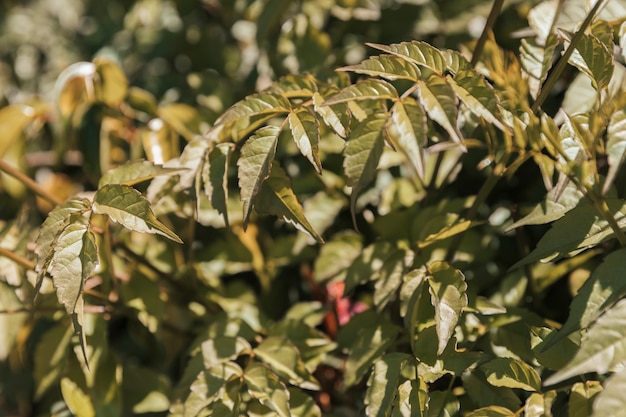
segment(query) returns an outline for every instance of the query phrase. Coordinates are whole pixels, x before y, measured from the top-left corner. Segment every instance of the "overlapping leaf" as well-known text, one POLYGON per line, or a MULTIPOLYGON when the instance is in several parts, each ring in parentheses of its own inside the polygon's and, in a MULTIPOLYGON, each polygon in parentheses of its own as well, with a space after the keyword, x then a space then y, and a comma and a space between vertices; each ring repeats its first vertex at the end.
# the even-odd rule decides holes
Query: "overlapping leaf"
POLYGON ((275 155, 280 128, 273 126, 268 126, 260 129, 251 137, 245 142, 241 150, 241 155, 237 163, 238 167, 239 187, 243 204, 244 226, 248 222, 255 198, 261 189, 261 186, 268 176, 270 172, 271 163, 275 155))
POLYGON ((296 110, 289 113, 288 120, 292 136, 299 150, 311 163, 320 175, 322 172, 322 167, 319 155, 319 142, 320 138, 319 123, 316 117, 306 108, 301 107, 296 110))
POLYGON ((428 114, 429 117, 443 127, 453 140, 458 143, 462 143, 462 138, 457 126, 457 98, 455 92, 445 78, 437 75, 431 75, 425 82, 421 81, 419 84, 418 95, 420 102, 428 114))
POLYGON ((409 355, 403 353, 395 352, 384 356, 375 363, 367 384, 368 387, 365 395, 366 415, 370 417, 388 416, 394 403, 398 388, 401 376, 402 365, 404 361, 408 360, 409 355))
POLYGON ((274 372, 288 381, 292 384, 304 389, 311 390, 320 390, 319 384, 308 371, 297 349, 289 340, 282 337, 270 336, 265 339, 261 344, 254 349, 254 352, 259 359, 269 365, 274 372))
POLYGON ((454 78, 448 76, 447 79, 450 85, 457 95, 467 106, 470 111, 481 117, 501 130, 505 129, 501 121, 500 111, 498 105, 498 99, 494 92, 493 88, 489 85, 481 75, 474 70, 467 70, 460 70, 454 78))
POLYGON ((178 173, 185 170, 185 168, 166 167, 154 163, 150 161, 140 160, 135 160, 119 166, 110 170, 103 175, 99 182, 99 187, 109 184, 120 184, 132 186, 141 182, 149 180, 158 176, 171 175, 178 173))
POLYGON ((395 149, 403 153, 419 177, 424 177, 424 147, 426 143, 427 123, 425 111, 421 105, 414 99, 409 96, 403 99, 396 101, 391 110, 391 116, 388 120, 387 127, 388 138, 393 144, 395 149))
MULTIPOLYGON (((606 45, 601 42, 597 37, 591 34, 583 33, 575 46, 576 50, 570 57, 569 62, 591 78, 592 84, 597 91, 603 90, 607 87, 613 73, 614 67, 612 52, 608 50, 606 45)), ((564 32, 570 38, 573 36, 564 32)))
POLYGON ((158 220, 154 214, 147 199, 138 191, 128 185, 108 184, 100 188, 95 194, 93 204, 93 208, 95 212, 108 215, 112 220, 120 224, 130 230, 145 233, 159 234, 181 244, 182 242, 179 237, 158 220))
POLYGON ((531 39, 521 39, 520 54, 522 67, 530 79, 528 79, 531 94, 535 99, 538 95, 542 85, 545 80, 552 65, 553 57, 555 50, 559 43, 559 38, 554 34, 550 34, 546 40, 543 46, 537 44, 537 42, 531 39))
POLYGON ((496 358, 478 367, 486 374, 488 382, 497 387, 517 388, 529 391, 539 391, 541 388, 541 379, 535 370, 525 362, 511 358, 496 358))
POLYGON ((276 412, 281 417, 291 417, 289 406, 289 392, 277 376, 264 366, 256 363, 253 363, 245 369, 244 376, 244 380, 248 388, 249 395, 258 400, 264 405, 276 412))
POLYGON ((421 66, 425 67, 441 75, 447 70, 447 64, 441 52, 436 48, 425 42, 419 41, 413 41, 389 45, 383 45, 371 43, 367 43, 368 46, 402 58, 421 66))
POLYGON ((344 153, 345 160, 343 164, 348 186, 352 187, 350 208, 353 216, 353 220, 356 220, 354 216, 358 194, 375 178, 378 163, 382 154, 384 143, 384 127, 386 123, 387 115, 373 114, 357 126, 352 133, 351 137, 348 141, 344 153))
MULTIPOLYGON (((592 415, 593 409, 593 405, 598 397, 598 394, 602 391, 602 387, 600 383, 596 381, 587 381, 585 382, 578 382, 572 385, 568 406, 569 410, 569 415, 572 417, 588 417, 592 415)), ((599 416, 617 415, 604 408, 601 402, 596 404, 596 409, 602 409, 602 414, 599 416)), ((620 402, 623 402, 624 396, 623 394, 626 387, 621 386, 619 389, 619 394, 620 402)), ((624 410, 624 405, 620 406, 620 410, 624 410)))
POLYGON ((259 93, 247 97, 234 105, 230 108, 215 122, 215 126, 227 124, 241 118, 263 115, 276 115, 289 112, 291 108, 289 100, 279 94, 267 93, 259 93))
POLYGON ((606 155, 607 153, 609 167, 603 187, 603 194, 606 194, 613 183, 617 174, 625 159, 626 151, 626 111, 620 110, 611 116, 607 130, 606 155))
POLYGON ((368 58, 359 64, 338 68, 337 71, 348 71, 371 76, 384 78, 389 80, 404 79, 412 81, 420 80, 421 72, 415 64, 399 57, 392 55, 381 55, 368 58))
MULTIPOLYGON (((321 116, 325 124, 331 128, 336 134, 343 138, 347 138, 348 129, 351 116, 346 103, 342 103, 330 106, 324 105, 325 99, 319 92, 315 92, 313 96, 313 100, 315 112, 321 116)), ((329 97, 339 92, 337 88, 337 90, 327 96, 329 97)))
POLYGON ((391 416, 394 417, 424 417, 428 415, 428 385, 420 378, 405 381, 396 389, 398 390, 391 416))
POLYGON ((393 100, 398 98, 398 93, 394 87, 389 83, 383 80, 375 79, 365 79, 345 88, 338 93, 328 98, 322 105, 327 106, 348 102, 364 100, 393 100))

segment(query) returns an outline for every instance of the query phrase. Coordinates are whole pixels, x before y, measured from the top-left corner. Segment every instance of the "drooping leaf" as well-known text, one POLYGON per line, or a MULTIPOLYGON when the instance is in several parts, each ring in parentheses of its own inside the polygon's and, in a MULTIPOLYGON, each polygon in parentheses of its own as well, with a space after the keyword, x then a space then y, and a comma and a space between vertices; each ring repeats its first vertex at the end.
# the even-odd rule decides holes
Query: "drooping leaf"
POLYGON ((280 128, 273 126, 268 126, 258 130, 256 133, 245 142, 241 150, 241 155, 237 163, 238 167, 239 186, 241 191, 241 199, 243 203, 244 225, 246 225, 249 219, 255 198, 261 189, 261 186, 270 173, 270 167, 275 155, 280 128))
MULTIPOLYGON (((568 405, 570 417, 590 417, 593 411, 592 407, 602 389, 602 385, 597 381, 588 381, 584 382, 577 382, 572 386, 568 405)), ((601 415, 615 415, 612 413, 603 409, 601 415)), ((624 387, 620 387, 620 401, 623 397, 624 387)), ((603 408, 601 404, 598 404, 598 408, 603 408)), ((620 410, 624 409, 623 405, 620 410)))
POLYGON ((424 147, 426 143, 427 124, 425 111, 421 105, 414 99, 409 96, 403 99, 396 101, 391 110, 391 117, 388 119, 387 126, 388 139, 392 142, 395 148, 402 153, 420 178, 424 178, 424 161, 425 157, 424 152, 424 147))
POLYGON ((76 62, 63 70, 56 80, 54 88, 54 95, 62 117, 68 117, 81 105, 89 104, 95 102, 94 85, 94 80, 96 73, 96 66, 91 62, 76 62))
POLYGON ((355 214, 357 198, 361 191, 374 179, 379 160, 382 154, 384 143, 384 128, 387 119, 386 115, 373 114, 357 126, 352 133, 351 137, 348 141, 344 153, 345 160, 343 164, 348 186, 352 187, 351 196, 350 207, 353 218, 353 222, 356 224, 355 214))
POLYGON ((249 395, 258 400, 264 405, 273 410, 281 417, 290 417, 291 415, 289 408, 289 392, 284 385, 274 373, 264 366, 256 363, 253 363, 246 368, 244 374, 244 380, 248 388, 249 395))
POLYGON ((394 403, 401 375, 402 363, 408 359, 409 355, 403 353, 395 352, 384 356, 375 363, 367 384, 367 390, 365 395, 366 413, 367 417, 377 417, 388 416, 394 403))
POLYGON ((428 385, 419 377, 415 379, 405 381, 397 387, 397 394, 391 416, 394 417, 424 417, 428 415, 428 385))
POLYGON ((129 185, 130 186, 149 180, 158 176, 171 175, 178 173, 186 169, 182 168, 165 167, 154 163, 150 161, 140 160, 134 160, 107 171, 101 178, 99 182, 99 187, 109 184, 129 185))
POLYGON ((418 41, 404 42, 396 44, 387 45, 383 45, 371 43, 366 43, 368 46, 402 58, 417 65, 425 67, 440 75, 446 71, 447 67, 446 61, 440 51, 426 42, 418 41))
POLYGON ((571 302, 569 314, 567 320, 555 337, 551 339, 549 345, 577 330, 587 328, 610 306, 626 294, 626 283, 622 277, 622 272, 626 267, 626 249, 620 249, 608 255, 585 282, 571 302))
MULTIPOLYGON (((305 216, 308 220, 314 230, 321 235, 334 223, 341 210, 347 206, 347 200, 344 195, 337 193, 329 193, 325 191, 320 191, 303 202, 303 211, 305 216)), ((304 234, 299 234, 294 244, 292 253, 297 254, 306 246, 317 242, 312 238, 304 234)))
POLYGON ((224 125, 235 121, 242 118, 263 115, 277 115, 289 112, 291 107, 289 100, 279 94, 265 93, 260 93, 249 96, 235 104, 230 108, 215 122, 214 126, 224 125))
POLYGON ((263 184, 257 198, 255 205, 256 210, 260 213, 276 215, 280 217, 285 221, 293 225, 298 229, 308 234, 319 242, 324 243, 323 239, 313 228, 304 215, 303 209, 299 202, 291 186, 289 179, 284 171, 276 161, 273 160, 269 177, 263 184))
POLYGON ((202 182, 204 186, 204 193, 209 199, 213 208, 223 215, 225 224, 229 224, 227 204, 228 198, 228 173, 230 154, 232 149, 229 144, 217 144, 214 148, 209 151, 205 156, 202 174, 202 182))
POLYGON ((460 220, 462 221, 455 222, 449 225, 443 227, 440 231, 427 235, 425 238, 421 239, 416 243, 419 248, 424 248, 430 245, 440 241, 462 233, 479 224, 481 224, 481 222, 466 220, 460 220))
POLYGON ((362 80, 353 85, 346 87, 338 93, 326 99, 326 101, 321 105, 326 106, 335 105, 340 103, 364 100, 393 100, 398 98, 398 93, 393 85, 383 80, 373 79, 365 79, 367 80, 362 80))
MULTIPOLYGON (((614 67, 612 52, 608 50, 606 45, 601 42, 596 36, 584 32, 576 44, 576 49, 569 59, 569 63, 575 66, 591 78, 592 84, 597 91, 601 91, 607 87, 613 73, 614 67)), ((572 38, 573 34, 562 31, 568 39, 572 38)))
MULTIPOLYGON (((313 96, 313 100, 315 112, 321 116, 325 124, 331 128, 336 134, 346 139, 350 120, 350 114, 346 103, 341 103, 336 105, 328 106, 324 105, 325 99, 319 92, 315 92, 313 96)), ((326 97, 329 97, 337 93, 338 89, 326 97)))
POLYGON ((626 336, 620 331, 626 323, 626 300, 620 300, 591 326, 586 334, 576 355, 564 368, 545 380, 545 385, 551 385, 574 376, 590 372, 596 372, 600 374, 604 374, 615 366, 626 362, 626 336))
POLYGON ((130 230, 145 233, 159 234, 179 243, 183 243, 180 238, 157 219, 153 212, 147 199, 138 191, 128 185, 108 184, 100 188, 96 193, 94 197, 93 208, 95 212, 108 215, 112 220, 120 224, 130 230))
POLYGON ((497 127, 501 130, 506 130, 501 121, 502 116, 500 114, 499 106, 499 101, 492 88, 478 72, 470 69, 460 70, 454 78, 448 76, 446 77, 450 85, 460 99, 467 105, 468 109, 491 124, 497 127))
POLYGON ((626 111, 622 110, 616 112, 611 116, 607 130, 606 154, 608 158, 609 167, 602 190, 603 194, 607 193, 614 181, 617 174, 625 159, 626 151, 626 111))
POLYGON ((541 387, 541 380, 537 372, 529 365, 523 361, 511 358, 496 358, 478 367, 486 374, 488 382, 497 387, 517 388, 529 391, 540 391, 541 387))
POLYGON ((322 172, 322 167, 319 155, 319 142, 320 138, 319 125, 317 118, 313 115, 311 111, 305 108, 300 108, 289 113, 288 120, 292 136, 299 150, 311 163, 320 175, 322 172))
POLYGON ((307 370, 303 361, 297 349, 289 340, 282 337, 270 336, 265 339, 261 344, 254 349, 254 352, 259 359, 267 364, 276 374, 285 379, 290 383, 303 389, 312 390, 320 390, 319 384, 307 370))
POLYGON ((392 55, 381 55, 371 57, 358 64, 338 68, 337 71, 348 71, 371 76, 384 78, 390 80, 403 79, 413 81, 420 80, 421 72, 415 64, 399 57, 392 55))
POLYGON ((446 78, 433 74, 425 82, 421 81, 419 84, 418 94, 419 100, 428 114, 429 117, 443 127, 450 136, 452 140, 458 143, 462 143, 462 138, 457 126, 457 97, 454 91, 450 85, 446 80, 446 78))
POLYGON ((431 301, 435 309, 435 319, 438 341, 437 354, 442 354, 454 332, 462 311, 468 302, 466 291, 467 285, 465 278, 462 272, 443 262, 436 262, 428 266, 428 270, 430 274, 428 281, 430 287, 431 301))

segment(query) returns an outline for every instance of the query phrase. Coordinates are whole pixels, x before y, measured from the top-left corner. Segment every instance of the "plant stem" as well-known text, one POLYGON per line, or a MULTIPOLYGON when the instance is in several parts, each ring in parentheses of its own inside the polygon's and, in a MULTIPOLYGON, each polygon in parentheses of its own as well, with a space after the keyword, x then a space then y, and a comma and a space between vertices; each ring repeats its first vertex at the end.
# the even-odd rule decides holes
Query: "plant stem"
POLYGON ((479 60, 482 54, 485 45, 490 33, 501 10, 504 2, 504 0, 494 0, 492 7, 487 19, 481 35, 478 40, 472 56, 471 63, 472 67, 475 67, 479 60))
POLYGON ((626 247, 626 235, 619 225, 617 221, 611 212, 605 200, 597 196, 597 195, 591 187, 585 187, 587 191, 586 195, 592 202, 597 210, 600 214, 608 223, 611 228, 615 234, 619 242, 622 247, 626 247))
POLYGON ((0 158, 0 170, 22 182, 25 186, 35 193, 55 206, 62 204, 62 201, 55 196, 49 193, 38 184, 29 177, 17 169, 6 162, 0 158))
POLYGON ((36 270, 36 264, 30 260, 26 258, 21 256, 10 250, 2 247, 0 247, 0 255, 8 258, 25 268, 29 270, 36 270))
POLYGON ((536 113, 544 102, 566 67, 568 61, 574 50, 579 40, 585 32, 586 28, 590 25, 601 6, 602 6, 607 2, 604 0, 598 0, 592 9, 587 15, 581 26, 572 38, 569 46, 557 62, 557 63, 543 86, 539 95, 533 104, 531 109, 533 113, 536 113))

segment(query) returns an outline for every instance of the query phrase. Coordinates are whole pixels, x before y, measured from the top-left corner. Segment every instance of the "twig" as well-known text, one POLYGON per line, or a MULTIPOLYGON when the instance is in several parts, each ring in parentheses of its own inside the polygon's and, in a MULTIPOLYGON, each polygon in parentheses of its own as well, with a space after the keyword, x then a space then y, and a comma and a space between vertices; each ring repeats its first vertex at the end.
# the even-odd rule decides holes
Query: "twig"
POLYGON ((0 170, 22 182, 26 187, 55 206, 62 204, 63 202, 55 196, 51 194, 44 189, 38 184, 29 177, 14 167, 9 164, 4 160, 0 159, 0 170))
POLYGON ((17 263, 23 267, 29 270, 36 270, 36 264, 30 260, 26 258, 21 256, 10 250, 2 247, 0 247, 0 255, 8 258, 17 263))
POLYGON ((478 40, 472 56, 471 62, 471 66, 475 67, 479 60, 482 54, 485 45, 490 33, 501 10, 504 2, 504 0, 495 0, 493 4, 480 37, 478 40))

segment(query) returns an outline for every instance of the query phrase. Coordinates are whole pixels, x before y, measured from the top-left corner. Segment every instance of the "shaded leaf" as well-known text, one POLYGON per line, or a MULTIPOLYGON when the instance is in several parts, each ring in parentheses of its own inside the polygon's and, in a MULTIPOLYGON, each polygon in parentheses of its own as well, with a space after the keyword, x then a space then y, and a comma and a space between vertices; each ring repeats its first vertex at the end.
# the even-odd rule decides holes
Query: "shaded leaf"
POLYGON ((293 225, 299 230, 308 234, 319 242, 324 243, 323 239, 313 228, 304 215, 303 209, 298 200, 293 190, 289 179, 284 171, 276 161, 272 162, 270 175, 263 184, 256 201, 255 206, 256 210, 260 213, 276 215, 280 217, 285 221, 293 225))
POLYGON ((33 373, 36 389, 33 397, 38 401, 48 389, 57 384, 61 377, 65 368, 65 363, 69 352, 68 347, 70 344, 72 333, 72 328, 68 326, 58 324, 45 333, 35 348, 33 373))
POLYGON ((161 412, 167 411, 170 405, 169 397, 171 389, 167 377, 147 367, 142 367, 132 364, 127 364, 123 367, 122 388, 125 404, 130 405, 133 413, 137 414, 161 412))
POLYGON ((428 266, 428 271, 430 275, 428 282, 430 287, 431 301, 435 309, 435 319, 438 341, 437 353, 440 355, 444 350, 453 334, 463 308, 467 306, 468 300, 466 292, 467 286, 463 273, 444 262, 436 262, 428 266))
POLYGON ((431 75, 425 82, 421 81, 419 84, 418 94, 419 100, 428 114, 429 117, 443 127, 453 140, 458 143, 462 143, 462 138, 457 126, 457 96, 452 88, 445 78, 437 75, 431 75))
POLYGON ((354 260, 361 254, 362 248, 362 238, 359 234, 349 231, 334 236, 334 237, 321 247, 320 254, 316 257, 314 265, 314 275, 316 282, 324 282, 336 277, 345 271, 352 265, 354 260))
POLYGON ((276 374, 287 380, 292 384, 304 389, 311 390, 320 390, 319 384, 307 370, 296 347, 287 339, 282 337, 270 336, 265 339, 261 344, 254 349, 254 352, 259 359, 269 365, 276 374))
POLYGON ((395 352, 384 356, 375 363, 371 374, 368 380, 366 394, 365 392, 366 415, 370 417, 388 416, 394 403, 400 381, 401 373, 402 363, 408 359, 409 355, 403 353, 395 352))
MULTIPOLYGON (((313 228, 321 235, 335 222, 339 214, 347 205, 347 200, 343 194, 337 193, 329 193, 325 191, 320 191, 303 202, 303 208, 304 214, 313 228)), ((299 234, 294 245, 292 253, 297 254, 307 245, 315 243, 315 240, 309 236, 304 234, 299 234)))
POLYGON ((626 149, 626 111, 622 110, 615 112, 611 117, 607 129, 606 154, 608 158, 609 168, 602 189, 603 194, 607 193, 614 181, 617 174, 625 159, 626 149))
MULTIPOLYGON (((593 405, 602 389, 602 385, 597 381, 575 382, 571 389, 568 406, 570 417, 588 417, 592 415, 593 405)), ((606 410, 602 410, 601 415, 605 416, 612 415, 616 415, 606 410)), ((620 400, 623 398, 624 387, 623 386, 618 389, 621 391, 620 400)), ((603 408, 602 404, 598 404, 598 408, 603 408)), ((623 405, 620 410, 624 409, 623 405)), ((607 380, 607 387, 609 382, 607 380)))
POLYGON ((477 407, 485 407, 492 406, 503 407, 512 410, 518 410, 522 402, 511 388, 494 386, 487 381, 483 373, 477 370, 473 370, 462 375, 463 386, 470 397, 477 407))
POLYGON ((498 406, 490 406, 475 410, 465 416, 468 417, 506 417, 508 416, 513 417, 517 415, 516 413, 504 407, 498 406))
POLYGON ((405 251, 398 250, 388 257, 380 269, 380 273, 376 279, 374 294, 374 304, 379 312, 383 310, 387 304, 389 302, 393 300, 401 284, 405 269, 404 264, 406 254, 405 251))
POLYGON ((498 387, 517 388, 529 391, 540 391, 541 387, 541 380, 538 374, 531 366, 524 362, 511 358, 496 358, 478 367, 486 374, 488 383, 498 387))
POLYGON ((560 42, 559 38, 554 34, 550 34, 546 40, 544 45, 539 45, 536 40, 529 38, 521 39, 520 54, 522 68, 528 76, 528 81, 532 97, 536 99, 543 83, 547 77, 548 72, 551 68, 554 57, 554 53, 560 42))
POLYGON ((238 357, 243 354, 249 354, 252 349, 249 343, 241 337, 223 336, 216 336, 218 337, 206 339, 202 344, 201 349, 204 366, 208 369, 237 358, 238 357))
POLYGON ((320 175, 322 172, 322 167, 319 155, 319 142, 320 138, 319 123, 316 117, 307 108, 300 108, 289 113, 288 120, 292 136, 299 150, 311 163, 320 175))
MULTIPOLYGON (((592 84, 597 91, 607 88, 613 72, 614 68, 612 52, 608 50, 606 45, 601 42, 596 36, 584 32, 575 45, 576 49, 569 59, 569 63, 575 66, 591 78, 592 84)), ((563 30, 561 32, 567 39, 571 39, 573 35, 563 30)))
POLYGON ((411 62, 393 55, 381 55, 369 58, 356 65, 342 67, 335 69, 338 71, 347 71, 378 77, 384 78, 389 80, 404 79, 412 81, 416 81, 420 79, 421 73, 418 67, 411 62))
POLYGON ((428 385, 419 377, 415 379, 405 381, 397 387, 397 392, 391 416, 394 417, 423 417, 428 415, 428 385))
POLYGON ((459 71, 455 77, 446 77, 450 85, 460 99, 465 103, 469 110, 501 130, 505 130, 504 126, 500 121, 502 117, 498 106, 499 101, 493 89, 479 73, 472 69, 459 71))
POLYGON ((384 143, 384 127, 386 123, 387 115, 373 114, 355 128, 344 150, 344 161, 343 165, 347 181, 347 185, 352 187, 350 206, 354 224, 356 225, 355 211, 356 209, 356 203, 359 193, 375 178, 378 163, 382 154, 384 143))
POLYGON ((215 147, 205 154, 204 162, 202 172, 202 183, 204 186, 204 193, 209 199, 213 208, 223 215, 225 224, 229 224, 227 204, 228 198, 228 174, 230 154, 232 147, 228 144, 217 144, 215 147))
POLYGON ((311 396, 307 395, 301 390, 292 387, 288 387, 289 393, 289 397, 290 409, 292 416, 305 417, 321 417, 322 414, 320 409, 311 396))
POLYGON ((321 116, 325 124, 331 128, 336 134, 343 138, 346 138, 350 120, 350 113, 346 104, 342 103, 336 105, 328 106, 324 105, 325 98, 317 91, 313 96, 313 100, 315 112, 321 116))
POLYGON ((424 147, 426 143, 426 135, 428 129, 426 115, 422 106, 411 97, 407 97, 403 99, 396 101, 391 110, 391 116, 388 120, 387 125, 387 130, 388 138, 393 144, 396 150, 404 154, 410 164, 420 178, 424 178, 424 147))
POLYGON ((241 198, 243 205, 244 227, 248 222, 255 198, 261 189, 261 186, 270 173, 270 167, 275 155, 280 128, 273 126, 268 126, 257 130, 257 132, 245 142, 241 150, 241 155, 237 163, 238 169, 239 186, 241 191, 241 198))
POLYGON ((184 168, 171 168, 156 164, 150 161, 138 160, 134 160, 114 168, 106 172, 100 179, 98 188, 108 184, 132 185, 149 180, 158 176, 171 175, 178 173, 186 169, 184 168))
POLYGON ((440 51, 426 42, 418 41, 404 42, 396 44, 387 45, 383 45, 371 43, 366 43, 368 46, 402 58, 417 65, 425 67, 441 75, 446 71, 447 67, 446 61, 440 51))
POLYGON ((626 300, 620 300, 591 326, 585 336, 577 353, 567 366, 560 370, 545 381, 545 385, 551 385, 577 375, 589 372, 606 373, 615 366, 626 362, 626 337, 621 330, 626 324, 626 300))
POLYGON ((138 191, 128 185, 108 184, 100 188, 96 193, 94 197, 93 208, 95 212, 108 215, 114 221, 120 224, 130 230, 145 233, 159 234, 179 243, 182 243, 181 239, 157 219, 153 212, 147 199, 138 191))
POLYGON ((289 393, 283 383, 279 380, 277 376, 264 366, 254 363, 245 369, 244 376, 244 380, 248 388, 248 391, 252 397, 258 400, 264 405, 273 410, 281 417, 291 417, 289 406, 289 393))
POLYGON ((393 100, 398 98, 398 93, 394 87, 389 83, 385 81, 376 79, 366 79, 358 82, 345 88, 338 93, 326 99, 322 105, 323 106, 327 106, 347 102, 351 102, 357 100, 393 100))

